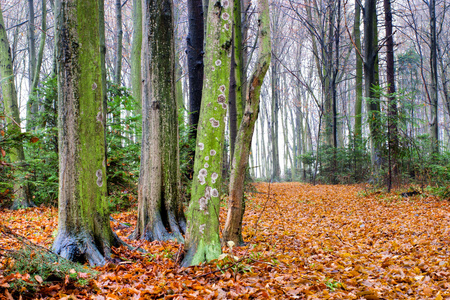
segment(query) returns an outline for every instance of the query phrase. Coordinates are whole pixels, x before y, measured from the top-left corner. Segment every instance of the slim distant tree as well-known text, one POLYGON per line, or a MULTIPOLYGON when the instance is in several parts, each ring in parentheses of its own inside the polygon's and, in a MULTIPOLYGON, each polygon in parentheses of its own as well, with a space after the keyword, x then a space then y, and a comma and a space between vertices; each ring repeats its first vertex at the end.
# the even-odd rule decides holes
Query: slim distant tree
POLYGON ((248 83, 244 115, 237 134, 235 150, 232 163, 232 167, 230 179, 228 205, 228 212, 223 235, 223 242, 233 241, 236 245, 243 243, 242 232, 243 203, 244 183, 255 125, 256 121, 258 117, 261 87, 267 71, 270 65, 271 55, 270 23, 269 12, 269 5, 267 0, 259 0, 258 5, 260 12, 258 23, 258 38, 260 46, 257 59, 257 63, 248 83))
MULTIPOLYGON (((35 34, 35 21, 34 0, 28 0, 28 24, 27 28, 28 50, 28 67, 29 95, 32 96, 32 85, 34 76, 36 69, 36 57, 35 34)), ((30 125, 34 119, 37 112, 37 103, 29 97, 27 105, 27 132, 33 128, 30 125)))
POLYGON ((141 60, 142 38, 142 0, 133 0, 133 10, 132 14, 133 24, 133 31, 131 61, 131 78, 132 94, 139 104, 139 107, 141 107, 142 93, 141 70, 141 60))
POLYGON ((244 46, 243 41, 244 34, 242 26, 242 4, 240 0, 234 0, 234 13, 233 36, 233 44, 231 61, 230 76, 229 105, 229 122, 230 154, 230 162, 233 159, 236 137, 243 115, 244 104, 243 103, 245 97, 244 93, 245 89, 243 85, 245 85, 246 78, 243 53, 244 46))
POLYGON ((34 75, 32 82, 30 93, 34 94, 39 82, 40 72, 43 59, 44 51, 45 47, 47 24, 46 25, 47 19, 47 5, 46 0, 42 0, 41 3, 42 8, 41 25, 41 36, 39 48, 36 60, 34 75))
POLYGON ((380 110, 379 95, 373 90, 379 85, 378 78, 378 49, 377 26, 376 0, 365 0, 364 15, 364 68, 365 90, 365 96, 367 99, 367 109, 371 138, 371 157, 372 165, 376 170, 381 165, 380 154, 381 147, 380 140, 380 133, 381 129, 379 117, 380 110))
POLYGON ((386 33, 386 74, 388 86, 388 134, 389 158, 388 165, 389 163, 388 180, 388 191, 391 191, 392 177, 396 175, 396 161, 398 145, 397 115, 397 106, 395 93, 396 93, 394 60, 394 48, 393 27, 392 23, 391 0, 384 0, 385 27, 386 33))
POLYGON ((361 24, 361 5, 359 1, 355 1, 355 9, 354 32, 354 36, 356 51, 356 70, 355 87, 356 91, 355 108, 355 124, 354 135, 355 141, 357 146, 361 146, 362 142, 362 113, 363 91, 363 61, 361 55, 362 55, 360 26, 361 24))
POLYGON ((115 3, 116 24, 115 41, 115 46, 116 54, 115 52, 114 71, 114 83, 118 86, 122 85, 121 84, 122 60, 122 54, 123 50, 122 43, 123 38, 122 19, 122 7, 121 0, 116 0, 115 3))
POLYGON ((430 132, 433 153, 438 154, 439 150, 438 111, 438 88, 437 53, 437 45, 436 22, 436 0, 430 0, 427 4, 429 9, 430 27, 430 61, 431 81, 429 95, 429 99, 431 107, 430 132))
POLYGON ((177 106, 175 88, 175 52, 173 14, 173 0, 144 0, 143 7, 144 32, 143 37, 143 63, 142 68, 144 81, 142 99, 143 111, 143 124, 140 174, 138 196, 138 220, 133 237, 152 241, 175 239, 183 241, 182 233, 184 232, 184 218, 181 206, 179 191, 180 178, 178 148, 178 129, 177 106))
POLYGON ((57 0, 57 55, 58 91, 59 103, 58 107, 59 127, 59 206, 58 233, 52 248, 55 253, 73 261, 88 262, 92 265, 104 265, 109 256, 111 246, 119 246, 121 242, 111 229, 110 225, 107 198, 105 146, 105 116, 104 97, 106 91, 104 81, 103 37, 104 33, 103 0, 80 1, 76 0, 57 0))
MULTIPOLYGON (((21 133, 20 122, 20 118, 17 98, 17 94, 14 81, 14 76, 11 52, 5 28, 1 6, 0 7, 0 80, 2 88, 2 95, 5 112, 7 127, 7 132, 8 136, 13 137, 19 141, 21 133)), ((31 201, 28 186, 22 179, 17 178, 14 183, 14 187, 15 194, 12 209, 15 209, 29 207, 34 205, 31 201)), ((18 142, 10 149, 9 154, 10 161, 19 166, 24 162, 25 156, 23 146, 21 142, 18 142)))
POLYGON ((185 255, 182 265, 187 266, 194 265, 217 258, 221 252, 221 246, 219 236, 219 211, 222 163, 222 158, 227 108, 227 96, 229 84, 230 61, 232 40, 233 0, 223 0, 209 6, 208 17, 208 27, 206 36, 205 57, 205 77, 202 94, 202 101, 197 136, 197 140, 190 206, 187 212, 187 230, 185 248, 185 255))

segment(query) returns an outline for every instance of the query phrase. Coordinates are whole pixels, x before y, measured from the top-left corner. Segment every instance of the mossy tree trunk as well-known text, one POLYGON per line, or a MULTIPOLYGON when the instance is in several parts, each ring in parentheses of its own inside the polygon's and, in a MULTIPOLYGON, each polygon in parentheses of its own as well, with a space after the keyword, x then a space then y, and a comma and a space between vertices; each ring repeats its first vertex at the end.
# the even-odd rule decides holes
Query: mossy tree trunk
POLYGON ((222 175, 222 159, 226 118, 228 102, 227 98, 229 82, 232 39, 233 0, 222 0, 213 2, 209 6, 205 53, 205 78, 203 86, 202 99, 197 135, 196 153, 190 205, 187 214, 188 221, 185 248, 185 255, 182 265, 187 266, 194 265, 217 258, 221 252, 221 246, 219 236, 219 207, 220 199, 219 191, 221 187, 222 175))
POLYGON ((53 245, 54 252, 70 260, 82 262, 86 261, 93 265, 104 265, 110 254, 110 247, 120 245, 120 241, 110 228, 107 200, 105 147, 105 113, 103 100, 105 93, 103 59, 101 38, 103 34, 100 29, 104 21, 102 0, 57 0, 57 62, 59 103, 58 107, 59 135, 59 212, 58 233, 53 245))
MULTIPOLYGON (((2 88, 2 93, 7 125, 7 135, 19 139, 21 134, 19 108, 18 109, 17 93, 15 88, 13 67, 10 47, 8 41, 1 8, 0 6, 0 80, 2 88)), ((18 174, 14 172, 13 176, 17 178, 14 183, 14 188, 15 194, 12 209, 16 209, 33 206, 29 192, 28 185, 22 180, 16 177, 18 174)), ((10 161, 16 164, 15 170, 17 171, 19 166, 24 162, 25 158, 24 151, 22 143, 18 142, 14 147, 10 148, 9 155, 10 161)))
POLYGON ((173 0, 144 0, 143 7, 144 32, 143 37, 143 63, 142 67, 144 83, 143 88, 143 136, 141 152, 141 161, 138 198, 138 221, 133 237, 148 240, 163 240, 176 239, 183 242, 182 234, 184 225, 179 194, 179 182, 178 129, 177 106, 175 88, 175 55, 173 13, 173 0))
POLYGON ((243 87, 245 80, 243 52, 243 38, 241 4, 241 0, 234 0, 234 14, 233 37, 233 44, 231 61, 230 76, 229 107, 229 121, 230 153, 230 161, 233 161, 234 150, 237 133, 243 116, 243 111, 244 107, 243 100, 244 96, 242 91, 246 90, 243 87))
POLYGON ((260 44, 258 56, 256 65, 248 83, 245 107, 243 118, 238 131, 230 179, 228 205, 228 212, 223 235, 223 242, 233 241, 236 244, 241 244, 243 241, 241 232, 242 228, 244 183, 255 125, 259 113, 260 93, 264 78, 270 65, 271 55, 270 23, 269 12, 269 5, 267 0, 258 0, 258 8, 260 12, 258 23, 258 39, 260 44))
POLYGON ((378 42, 377 25, 376 0, 365 0, 364 27, 364 52, 365 59, 364 66, 365 92, 365 96, 367 99, 367 109, 371 139, 371 158, 372 166, 376 173, 381 165, 381 159, 380 154, 381 148, 380 133, 381 135, 380 112, 380 108, 379 95, 373 90, 379 85, 378 74, 378 42))
POLYGON ((139 105, 139 108, 141 108, 142 93, 141 70, 141 60, 142 38, 142 0, 133 0, 133 9, 132 13, 133 19, 133 36, 132 43, 131 66, 131 77, 132 93, 134 97, 139 105))
POLYGON ((354 131, 355 143, 357 147, 360 147, 362 143, 362 112, 363 90, 363 69, 361 41, 361 33, 360 29, 361 21, 361 5, 357 0, 355 3, 355 9, 354 32, 354 37, 356 49, 356 72, 355 83, 356 87, 355 112, 355 127, 354 131))

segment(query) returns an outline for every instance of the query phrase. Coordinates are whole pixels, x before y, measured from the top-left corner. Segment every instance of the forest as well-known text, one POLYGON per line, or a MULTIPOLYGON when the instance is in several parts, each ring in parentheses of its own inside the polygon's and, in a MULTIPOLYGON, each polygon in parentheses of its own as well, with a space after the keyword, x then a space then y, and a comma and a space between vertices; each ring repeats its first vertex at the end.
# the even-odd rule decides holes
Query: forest
POLYGON ((0 0, 0 299, 450 299, 450 16, 450 3, 446 0, 214 0, 0 0))

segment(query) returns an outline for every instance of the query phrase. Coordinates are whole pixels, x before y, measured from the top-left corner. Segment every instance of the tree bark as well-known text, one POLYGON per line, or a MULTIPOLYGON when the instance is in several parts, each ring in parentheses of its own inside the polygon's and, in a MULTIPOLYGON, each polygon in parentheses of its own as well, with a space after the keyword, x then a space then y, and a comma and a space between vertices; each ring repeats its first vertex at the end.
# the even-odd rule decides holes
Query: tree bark
POLYGON ((430 132, 432 151, 435 154, 439 154, 439 150, 438 111, 438 84, 437 61, 437 46, 436 23, 436 0, 430 0, 428 4, 430 17, 430 68, 431 75, 430 96, 431 113, 430 128, 430 132))
POLYGON ((391 0, 384 0, 385 27, 386 33, 386 72, 388 88, 388 133, 389 159, 388 190, 390 193, 392 182, 392 176, 396 176, 397 171, 396 164, 396 160, 398 149, 397 111, 395 76, 394 57, 394 50, 393 27, 392 23, 391 0))
POLYGON ((32 88, 33 80, 35 74, 36 68, 36 56, 35 35, 34 8, 34 0, 28 0, 28 28, 27 32, 28 44, 28 59, 29 93, 29 97, 27 105, 27 131, 34 129, 31 125, 35 119, 35 115, 38 109, 38 105, 36 101, 33 101, 31 96, 33 92, 32 88))
POLYGON ((237 245, 243 243, 242 232, 243 204, 244 198, 244 183, 255 125, 259 113, 260 93, 264 78, 270 65, 271 55, 270 23, 269 12, 269 5, 267 0, 259 0, 258 5, 260 12, 258 23, 258 37, 260 45, 256 66, 250 78, 247 91, 244 115, 238 132, 230 179, 227 217, 223 234, 223 242, 233 241, 237 245))
POLYGON ((355 143, 356 147, 362 147, 362 113, 363 91, 363 63, 362 58, 360 54, 362 53, 361 40, 360 24, 361 20, 361 7, 359 2, 355 0, 355 10, 354 33, 354 37, 356 49, 356 69, 355 88, 356 92, 355 107, 355 124, 354 135, 355 143))
POLYGON ((365 88, 365 95, 368 100, 367 107, 370 131, 371 133, 371 156, 372 166, 376 172, 381 165, 380 150, 381 146, 380 137, 381 126, 379 116, 380 111, 379 96, 373 89, 379 85, 378 78, 378 49, 377 26, 376 0, 365 0, 364 27, 365 59, 364 66, 365 88))
POLYGON ((104 265, 110 255, 110 246, 119 246, 121 242, 111 229, 109 221, 106 180, 105 137, 105 122, 104 97, 106 89, 103 83, 104 78, 102 32, 104 20, 102 0, 81 1, 73 0, 57 0, 57 21, 58 83, 59 163, 59 209, 58 232, 52 248, 54 252, 67 259, 80 262, 88 262, 92 265, 104 265))
POLYGON ((36 63, 36 68, 35 70, 30 93, 34 94, 39 82, 40 72, 41 67, 44 53, 47 30, 46 18, 47 16, 47 9, 46 0, 42 0, 42 7, 41 28, 41 37, 39 49, 37 58, 36 63))
POLYGON ((122 13, 121 0, 116 0, 115 3, 116 25, 115 44, 116 56, 115 54, 114 73, 114 83, 119 87, 121 84, 122 60, 122 49, 123 51, 122 42, 123 38, 122 19, 122 13))
MULTIPOLYGON (((204 34, 205 30, 204 17, 204 9, 202 0, 187 0, 188 14, 188 23, 187 50, 186 49, 189 78, 189 124, 192 129, 191 134, 191 138, 195 138, 197 134, 197 130, 199 118, 202 99, 202 93, 204 73, 204 64, 203 60, 204 52, 204 34)), ((193 171, 195 156, 195 149, 191 149, 191 154, 188 156, 192 157, 192 161, 189 163, 188 170, 190 176, 193 176, 193 171)))
POLYGON ((187 266, 218 258, 221 252, 221 246, 219 236, 219 212, 222 163, 222 159, 227 108, 227 97, 229 85, 230 60, 232 41, 233 0, 222 0, 210 5, 208 15, 208 26, 205 53, 205 78, 202 95, 202 102, 197 137, 196 153, 190 205, 187 214, 188 221, 185 248, 185 255, 182 265, 187 266))
POLYGON ((139 106, 139 112, 142 106, 141 102, 142 98, 141 63, 142 36, 142 0, 133 0, 133 9, 132 13, 133 19, 133 32, 131 60, 131 79, 132 93, 137 102, 139 106))
POLYGON ((272 181, 278 181, 280 178, 280 173, 281 173, 279 161, 278 133, 278 125, 279 97, 279 90, 278 92, 279 85, 278 70, 278 65, 276 61, 272 61, 272 70, 271 76, 272 82, 272 95, 271 116, 270 131, 271 135, 272 155, 272 173, 271 177, 272 181))
MULTIPOLYGON (((17 94, 14 81, 14 76, 11 52, 5 28, 1 6, 0 7, 0 80, 2 88, 2 93, 6 118, 7 135, 15 138, 20 139, 21 134, 19 108, 17 98, 17 94)), ((24 208, 34 206, 31 200, 27 184, 18 178, 14 182, 14 201, 11 208, 14 209, 24 208)), ((21 142, 10 148, 9 155, 10 161, 16 165, 13 170, 13 176, 16 177, 18 169, 24 163, 25 157, 24 150, 21 142)))
POLYGON ((184 241, 182 236, 184 219, 180 212, 179 206, 181 205, 179 190, 180 179, 179 175, 178 132, 178 125, 175 78, 175 46, 174 39, 173 6, 172 0, 144 0, 143 5, 144 34, 143 45, 143 63, 142 67, 144 81, 142 102, 143 106, 143 124, 140 174, 138 196, 138 221, 133 237, 137 239, 154 240, 173 240, 184 241))

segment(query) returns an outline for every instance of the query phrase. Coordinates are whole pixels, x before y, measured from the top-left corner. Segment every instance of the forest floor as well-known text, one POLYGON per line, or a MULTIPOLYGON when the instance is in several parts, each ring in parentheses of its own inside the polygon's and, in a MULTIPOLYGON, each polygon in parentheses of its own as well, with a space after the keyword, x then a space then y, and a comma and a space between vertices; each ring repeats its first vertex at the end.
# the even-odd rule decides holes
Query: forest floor
MULTIPOLYGON (((140 246, 149 252, 145 254, 120 248, 113 251, 120 262, 97 269, 99 274, 83 286, 76 280, 38 284, 34 297, 49 299, 306 299, 450 299, 450 202, 423 195, 405 198, 398 194, 370 193, 361 186, 329 185, 313 185, 294 183, 254 184, 257 191, 247 195, 243 235, 248 245, 224 250, 231 256, 202 266, 181 268, 175 263, 182 246, 173 242, 141 242, 131 241, 126 238, 131 232, 136 221, 136 211, 131 211, 113 214, 115 220, 133 225, 128 228, 116 222, 111 223, 119 236, 135 247, 140 246)), ((0 221, 16 232, 39 244, 47 247, 51 245, 57 225, 57 209, 40 207, 18 211, 2 211, 0 221)), ((0 258, 0 295, 0 299, 17 299, 7 289, 14 278, 23 278, 28 275, 6 275, 5 260, 0 258)), ((223 205, 220 217, 222 226, 226 212, 223 205)), ((6 247, 3 240, 0 235, 0 248, 6 247)), ((74 277, 83 278, 85 274, 79 273, 74 277)))

